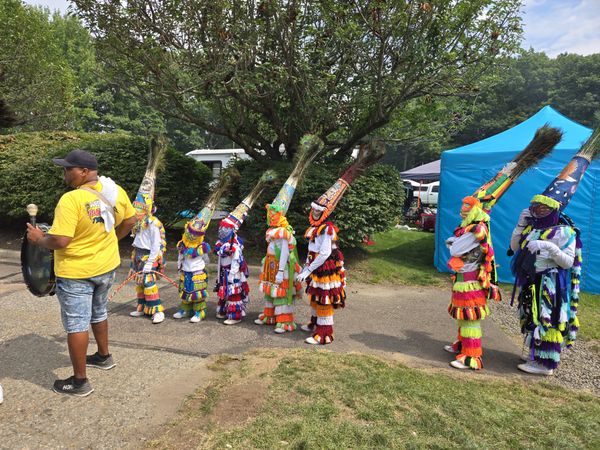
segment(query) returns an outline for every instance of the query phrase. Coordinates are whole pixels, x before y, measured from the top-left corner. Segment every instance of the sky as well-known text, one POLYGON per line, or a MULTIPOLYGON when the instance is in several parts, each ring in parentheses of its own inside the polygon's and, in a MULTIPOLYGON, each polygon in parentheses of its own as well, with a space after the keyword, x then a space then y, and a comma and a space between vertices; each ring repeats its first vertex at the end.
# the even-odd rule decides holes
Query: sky
MULTIPOLYGON (((537 51, 542 51, 552 58, 564 52, 586 55, 594 53, 600 53, 600 0, 525 0, 523 11, 524 40, 522 45, 526 49, 532 47, 537 51)), ((24 3, 48 6, 52 10, 57 9, 65 13, 69 4, 69 0, 24 0, 24 3)))

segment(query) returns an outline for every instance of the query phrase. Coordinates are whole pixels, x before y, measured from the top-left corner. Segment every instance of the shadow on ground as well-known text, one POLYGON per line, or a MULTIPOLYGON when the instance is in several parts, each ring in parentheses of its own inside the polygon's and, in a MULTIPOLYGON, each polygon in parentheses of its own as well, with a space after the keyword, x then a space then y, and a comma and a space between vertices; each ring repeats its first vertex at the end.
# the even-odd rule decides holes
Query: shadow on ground
POLYGON ((0 354, 4 362, 2 366, 2 377, 28 381, 46 389, 50 386, 57 377, 54 370, 72 365, 67 353, 66 344, 62 345, 53 339, 34 334, 27 334, 6 341, 0 344, 0 354))
MULTIPOLYGON (((433 365, 443 365, 452 361, 454 356, 443 350, 444 345, 451 343, 433 338, 429 333, 407 330, 402 333, 406 338, 381 333, 365 332, 350 335, 351 338, 374 350, 392 353, 394 352, 424 360, 433 365)), ((484 348, 484 368, 492 372, 502 374, 517 374, 516 365, 520 362, 515 353, 494 349, 488 349, 484 348)))

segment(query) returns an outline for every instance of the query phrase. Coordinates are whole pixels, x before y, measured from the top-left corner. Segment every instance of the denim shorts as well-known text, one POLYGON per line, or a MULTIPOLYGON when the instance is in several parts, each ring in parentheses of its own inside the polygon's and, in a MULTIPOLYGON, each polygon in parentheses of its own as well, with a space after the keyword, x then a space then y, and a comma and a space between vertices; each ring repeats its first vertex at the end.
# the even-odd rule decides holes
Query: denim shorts
POLYGON ((61 319, 66 332, 71 333, 83 332, 88 331, 90 323, 98 323, 107 319, 107 312, 108 294, 111 286, 115 279, 115 270, 103 274, 85 279, 74 279, 57 277, 56 284, 56 293, 61 309, 61 319))

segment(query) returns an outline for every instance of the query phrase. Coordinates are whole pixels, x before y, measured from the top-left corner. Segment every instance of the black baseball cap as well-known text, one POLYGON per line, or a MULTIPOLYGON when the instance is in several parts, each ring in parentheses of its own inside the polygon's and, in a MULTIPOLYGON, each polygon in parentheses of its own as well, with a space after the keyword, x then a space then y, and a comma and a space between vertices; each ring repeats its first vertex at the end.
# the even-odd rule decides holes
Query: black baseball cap
POLYGON ((86 151, 78 149, 75 149, 67 154, 64 158, 52 158, 53 163, 66 168, 76 167, 85 168, 93 170, 97 170, 98 166, 96 157, 92 154, 86 151))

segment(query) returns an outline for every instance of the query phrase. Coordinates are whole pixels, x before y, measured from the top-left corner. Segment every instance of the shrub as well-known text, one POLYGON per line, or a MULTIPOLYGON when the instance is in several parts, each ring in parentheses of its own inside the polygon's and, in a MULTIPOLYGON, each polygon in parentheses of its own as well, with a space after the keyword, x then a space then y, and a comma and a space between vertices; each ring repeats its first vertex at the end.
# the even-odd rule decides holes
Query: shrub
MULTIPOLYGON (((60 167, 52 164, 51 158, 63 156, 74 148, 80 148, 94 153, 98 158, 99 174, 111 177, 133 198, 144 175, 148 150, 148 140, 123 133, 105 134, 58 132, 46 133, 40 132, 0 136, 0 219, 3 223, 20 221, 26 217, 25 206, 30 203, 37 203, 40 211, 40 220, 51 221, 56 203, 65 190, 60 167)), ((207 167, 169 148, 166 155, 164 167, 157 175, 156 203, 159 217, 166 223, 176 221, 178 211, 187 209, 198 210, 208 193, 211 173, 207 167)))
MULTIPOLYGON (((339 227, 341 245, 346 248, 359 246, 366 237, 380 231, 385 231, 394 225, 401 213, 404 192, 398 171, 390 165, 376 164, 352 184, 342 199, 331 217, 334 223, 339 227)), ((265 190, 254 206, 240 231, 241 235, 251 242, 261 245, 264 239, 264 233, 267 227, 264 205, 272 201, 290 172, 290 164, 274 164, 270 167, 253 161, 237 161, 236 168, 241 172, 241 180, 232 190, 229 197, 229 208, 234 207, 251 189, 264 170, 270 168, 278 172, 279 178, 265 190)), ((296 191, 287 215, 288 220, 295 230, 299 242, 307 243, 302 236, 308 225, 308 215, 311 202, 315 200, 331 186, 340 174, 340 164, 332 162, 325 163, 321 162, 311 165, 296 191)))

